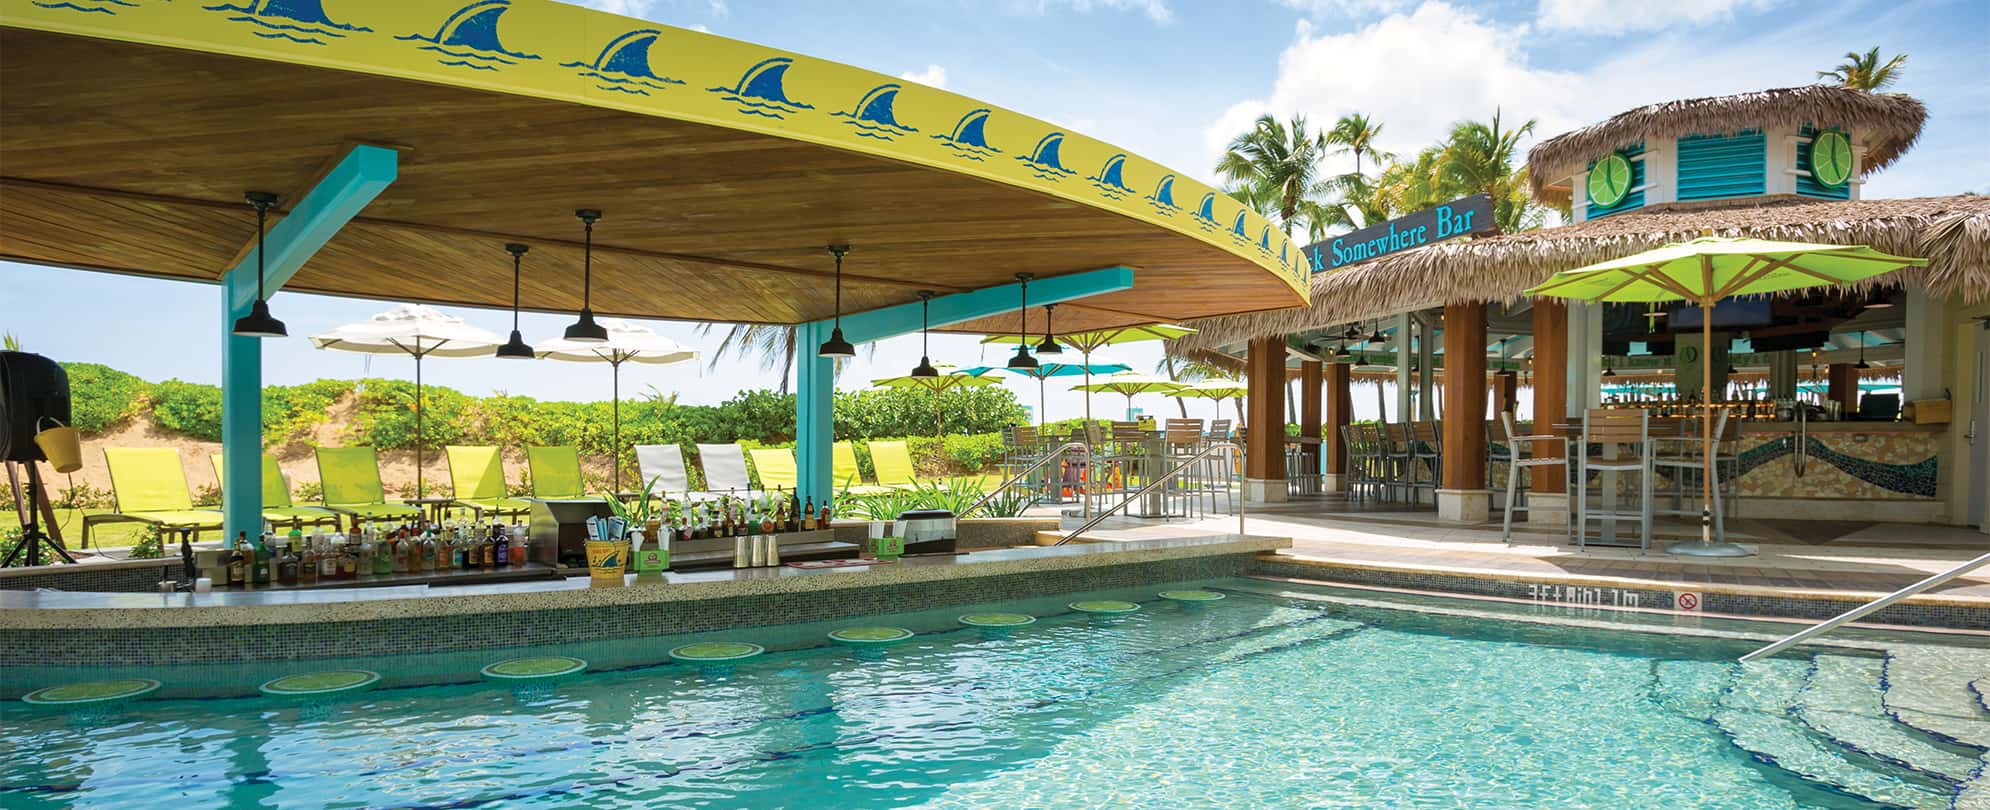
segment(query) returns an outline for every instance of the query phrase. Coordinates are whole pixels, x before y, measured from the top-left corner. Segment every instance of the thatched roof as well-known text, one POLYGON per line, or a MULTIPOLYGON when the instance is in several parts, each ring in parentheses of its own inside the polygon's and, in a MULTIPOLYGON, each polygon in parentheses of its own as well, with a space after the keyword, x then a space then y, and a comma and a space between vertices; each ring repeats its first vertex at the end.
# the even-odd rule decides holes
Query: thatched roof
POLYGON ((1917 282, 1935 296, 1972 304, 1990 298, 1990 197, 1965 195, 1950 197, 1845 201, 1774 198, 1747 205, 1718 207, 1679 205, 1634 211, 1565 226, 1434 245, 1398 253, 1313 277, 1311 306, 1201 319, 1184 324, 1200 331, 1174 343, 1177 350, 1219 347, 1257 337, 1293 334, 1393 313, 1459 303, 1480 303, 1512 300, 1557 272, 1706 234, 1837 244, 1859 244, 1897 255, 1928 258, 1931 265, 1888 274, 1870 282, 1875 287, 1917 282))
POLYGON ((1801 127, 1805 124, 1845 127, 1867 150, 1860 171, 1865 175, 1888 166, 1916 142, 1928 113, 1920 101, 1904 94, 1870 93, 1828 85, 1813 85, 1724 96, 1670 101, 1623 112, 1599 124, 1555 136, 1534 146, 1528 154, 1528 172, 1534 196, 1545 203, 1565 206, 1570 200, 1568 190, 1547 188, 1586 168, 1587 161, 1648 139, 1671 140, 1695 134, 1724 133, 1753 128, 1801 127))

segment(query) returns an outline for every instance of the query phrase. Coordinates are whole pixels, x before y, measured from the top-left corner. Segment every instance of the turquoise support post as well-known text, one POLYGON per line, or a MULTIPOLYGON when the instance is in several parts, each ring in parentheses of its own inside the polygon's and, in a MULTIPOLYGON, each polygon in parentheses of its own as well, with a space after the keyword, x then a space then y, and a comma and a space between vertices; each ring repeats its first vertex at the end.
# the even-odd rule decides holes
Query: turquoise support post
MULTIPOLYGON (((833 319, 799 324, 797 331, 797 463, 799 496, 820 503, 834 496, 832 474, 834 364, 816 355, 816 348, 831 334, 833 319)), ((1134 272, 1128 267, 1112 267, 1031 281, 1028 302, 1033 307, 1133 288, 1134 272)), ((930 301, 930 325, 940 327, 1013 311, 1020 300, 1021 291, 1016 283, 935 298, 930 301)), ((914 303, 846 315, 840 320, 847 340, 859 345, 921 330, 921 304, 914 303)))
MULTIPOLYGON (((232 325, 254 304, 257 288, 257 255, 253 246, 238 265, 223 275, 222 452, 225 472, 222 487, 225 544, 231 544, 238 533, 258 533, 262 518, 261 339, 232 335, 232 325)), ((354 147, 320 182, 296 202, 268 234, 264 286, 270 295, 287 282, 316 251, 396 178, 398 162, 395 151, 366 144, 354 147)))

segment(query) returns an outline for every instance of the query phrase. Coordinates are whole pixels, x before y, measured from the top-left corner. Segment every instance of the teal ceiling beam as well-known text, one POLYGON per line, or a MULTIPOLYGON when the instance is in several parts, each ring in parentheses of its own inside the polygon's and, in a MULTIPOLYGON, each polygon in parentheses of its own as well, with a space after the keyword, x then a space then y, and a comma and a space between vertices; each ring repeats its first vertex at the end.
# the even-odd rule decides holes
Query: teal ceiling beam
MULTIPOLYGON (((222 414, 223 464, 222 487, 224 542, 229 544, 240 534, 256 536, 262 524, 262 338, 233 335, 233 322, 250 311, 258 292, 258 255, 251 235, 251 246, 241 261, 221 278, 224 301, 221 324, 223 329, 222 414)), ((263 266, 263 286, 271 295, 293 276, 321 248, 398 176, 398 156, 394 150, 368 145, 355 146, 316 185, 293 203, 264 239, 267 256, 263 266)), ((246 220, 250 207, 243 205, 246 220)))

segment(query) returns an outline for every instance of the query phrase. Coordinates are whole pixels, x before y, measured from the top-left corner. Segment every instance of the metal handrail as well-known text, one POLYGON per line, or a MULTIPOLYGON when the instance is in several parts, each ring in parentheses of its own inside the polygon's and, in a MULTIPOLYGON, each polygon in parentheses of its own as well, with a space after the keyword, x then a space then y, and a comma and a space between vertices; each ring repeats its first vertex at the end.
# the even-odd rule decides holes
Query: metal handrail
MULTIPOLYGON (((1157 477, 1113 506, 1094 515, 1083 525, 1054 544, 1060 546, 1095 528, 1108 517, 1160 486, 1192 469, 1196 463, 1219 451, 1228 451, 1233 468, 1244 452, 1239 445, 1229 442, 1218 442, 1210 445, 1192 456, 1179 460, 1173 469, 1157 477)), ((1238 513, 1239 535, 1245 534, 1245 503, 1243 497, 1235 498, 1238 513)))
POLYGON ((1881 598, 1839 615, 1743 656, 1738 660, 1745 662, 1770 655, 1815 636, 1882 609, 1908 597, 1915 595, 1952 580, 1974 569, 1990 563, 1990 552, 1948 570, 1936 574, 1881 598))
POLYGON ((1089 448, 1084 442, 1074 442, 1066 443, 1047 453, 1040 459, 1005 481, 997 487, 989 491, 973 503, 962 513, 963 517, 973 514, 996 496, 1059 457, 1064 453, 1074 448, 1083 450, 1089 448))

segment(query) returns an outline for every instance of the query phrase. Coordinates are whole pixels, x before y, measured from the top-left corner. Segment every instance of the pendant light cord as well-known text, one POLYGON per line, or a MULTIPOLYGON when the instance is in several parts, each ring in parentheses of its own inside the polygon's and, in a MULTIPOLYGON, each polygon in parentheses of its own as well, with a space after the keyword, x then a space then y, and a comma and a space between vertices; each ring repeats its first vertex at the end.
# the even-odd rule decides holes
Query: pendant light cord
POLYGON ((267 203, 259 200, 255 203, 258 214, 258 242, 257 246, 258 266, 258 300, 266 300, 264 284, 265 266, 265 241, 267 203))
POLYGON ((591 239, 593 224, 592 218, 583 218, 585 228, 584 243, 584 284, 583 309, 591 309, 591 239))
POLYGON ((931 294, 926 292, 922 292, 922 358, 929 358, 929 333, 930 325, 929 310, 931 294))
POLYGON ((1029 279, 1026 275, 1019 278, 1021 306, 1019 310, 1019 328, 1022 340, 1019 351, 1027 354, 1028 346, 1027 315, 1027 286, 1029 279))
POLYGON ((513 331, 517 332, 519 325, 520 281, 522 252, 513 252, 514 260, 514 297, 513 312, 514 318, 513 331))
POLYGON ((831 248, 835 261, 835 328, 840 330, 841 289, 840 278, 844 250, 833 247, 831 248))

